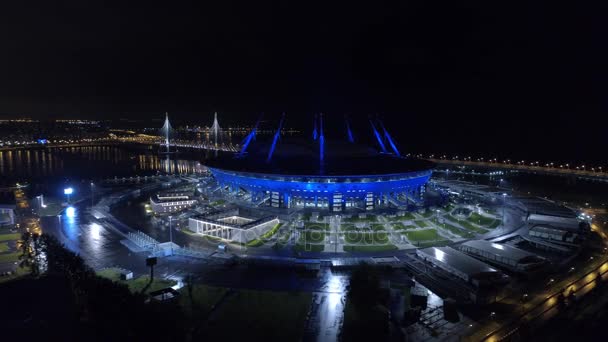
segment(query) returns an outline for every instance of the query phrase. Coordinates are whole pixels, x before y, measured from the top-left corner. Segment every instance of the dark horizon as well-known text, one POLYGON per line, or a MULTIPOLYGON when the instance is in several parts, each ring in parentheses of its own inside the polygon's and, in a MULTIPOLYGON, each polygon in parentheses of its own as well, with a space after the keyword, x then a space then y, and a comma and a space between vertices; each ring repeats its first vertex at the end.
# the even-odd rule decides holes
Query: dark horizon
POLYGON ((415 152, 494 154, 510 158, 556 159, 603 162, 602 152, 608 145, 605 135, 607 105, 608 51, 604 42, 606 31, 600 9, 588 4, 516 4, 506 7, 484 2, 394 3, 389 1, 370 4, 359 3, 292 6, 269 3, 216 3, 171 8, 162 3, 149 2, 143 7, 124 5, 113 7, 99 3, 53 5, 44 3, 34 9, 15 2, 7 6, 5 24, 13 28, 0 38, 5 52, 0 58, 0 118, 81 118, 116 120, 122 117, 149 121, 169 112, 175 122, 208 125, 217 110, 224 125, 255 122, 261 111, 276 122, 281 112, 287 112, 287 126, 305 130, 310 129, 313 113, 324 112, 337 128, 345 113, 364 122, 370 114, 383 118, 403 150, 415 152))

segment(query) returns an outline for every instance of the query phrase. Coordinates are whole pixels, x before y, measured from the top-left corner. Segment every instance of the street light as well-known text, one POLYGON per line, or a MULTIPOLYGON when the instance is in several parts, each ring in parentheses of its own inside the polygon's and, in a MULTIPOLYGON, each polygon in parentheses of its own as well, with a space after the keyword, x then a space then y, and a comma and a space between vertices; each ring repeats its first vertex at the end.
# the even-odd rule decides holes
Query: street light
POLYGON ((503 210, 502 225, 503 230, 505 227, 505 214, 506 202, 506 198, 507 194, 505 193, 502 194, 503 198, 503 210))
POLYGON ((90 183, 91 195, 91 207, 95 206, 94 205, 94 183, 92 182, 90 183))
POLYGON ((67 202, 69 205, 70 201, 70 195, 72 195, 74 191, 72 187, 69 187, 64 189, 64 194, 65 194, 67 198, 67 202))
POLYGON ((170 241, 171 251, 171 255, 173 255, 173 247, 172 236, 172 232, 171 223, 172 217, 171 215, 167 218, 169 218, 169 225, 170 241))

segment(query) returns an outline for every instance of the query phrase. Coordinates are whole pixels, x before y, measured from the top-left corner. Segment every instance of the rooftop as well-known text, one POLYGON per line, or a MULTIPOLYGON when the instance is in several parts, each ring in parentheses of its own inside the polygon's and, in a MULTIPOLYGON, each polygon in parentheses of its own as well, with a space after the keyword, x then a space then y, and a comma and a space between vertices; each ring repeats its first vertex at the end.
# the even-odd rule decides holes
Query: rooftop
POLYGON ((518 261, 518 262, 528 258, 538 258, 535 254, 507 245, 495 243, 484 240, 473 240, 465 242, 461 246, 466 246, 483 251, 496 256, 504 258, 518 261))
POLYGON ((250 147, 244 156, 239 157, 235 154, 226 153, 219 154, 216 158, 204 162, 208 167, 241 172, 268 174, 311 176, 341 176, 388 175, 431 170, 435 164, 426 160, 411 158, 401 158, 391 154, 379 153, 374 149, 361 145, 338 141, 327 141, 323 164, 319 161, 319 144, 303 142, 299 143, 278 143, 271 159, 267 162, 270 146, 262 144, 250 147))
POLYGON ((460 271, 470 276, 486 273, 500 272, 499 271, 480 261, 450 247, 430 247, 418 250, 421 253, 423 253, 436 260, 460 271))

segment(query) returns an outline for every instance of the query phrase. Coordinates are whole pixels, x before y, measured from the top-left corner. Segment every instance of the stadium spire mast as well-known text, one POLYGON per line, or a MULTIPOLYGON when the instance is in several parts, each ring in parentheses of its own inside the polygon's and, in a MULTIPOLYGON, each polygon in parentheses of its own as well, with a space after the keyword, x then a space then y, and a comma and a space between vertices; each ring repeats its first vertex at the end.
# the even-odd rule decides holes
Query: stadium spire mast
POLYGON ((274 135, 273 141, 267 157, 267 162, 270 162, 280 135, 284 121, 285 115, 285 113, 283 113, 277 130, 274 135))

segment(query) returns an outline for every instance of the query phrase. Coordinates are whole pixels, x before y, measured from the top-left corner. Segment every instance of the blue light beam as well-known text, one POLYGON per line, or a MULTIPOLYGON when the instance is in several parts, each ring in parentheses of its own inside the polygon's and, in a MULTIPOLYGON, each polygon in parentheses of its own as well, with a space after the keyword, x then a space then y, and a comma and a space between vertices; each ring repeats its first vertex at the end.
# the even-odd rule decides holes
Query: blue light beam
POLYGON ((386 148, 381 136, 378 132, 372 120, 371 119, 369 120, 375 136, 382 150, 382 152, 387 153, 386 148))
POLYGON ((351 128, 350 123, 347 117, 345 117, 347 131, 348 139, 350 143, 354 143, 354 137, 351 128))
POLYGON ((323 117, 321 113, 319 118, 320 128, 320 134, 319 138, 320 146, 320 161, 323 162, 324 160, 324 142, 323 123, 323 117))
POLYGON ((260 116, 251 132, 249 133, 245 139, 242 147, 237 157, 241 157, 245 154, 248 147, 251 141, 254 140, 257 132, 258 125, 262 118, 262 116, 260 116))
POLYGON ((380 125, 384 132, 384 134, 391 147, 395 154, 396 155, 399 157, 401 157, 401 155, 396 146, 392 138, 381 121, 379 121, 380 125))
POLYGON ((270 162, 275 149, 277 143, 280 136, 280 134, 283 124, 285 116, 284 112, 281 118, 279 126, 274 136, 272 146, 271 144, 271 148, 269 151, 267 159, 267 162, 270 162))

